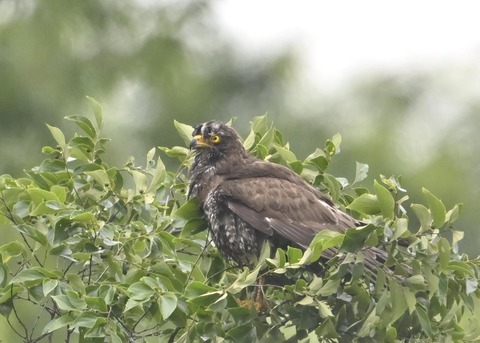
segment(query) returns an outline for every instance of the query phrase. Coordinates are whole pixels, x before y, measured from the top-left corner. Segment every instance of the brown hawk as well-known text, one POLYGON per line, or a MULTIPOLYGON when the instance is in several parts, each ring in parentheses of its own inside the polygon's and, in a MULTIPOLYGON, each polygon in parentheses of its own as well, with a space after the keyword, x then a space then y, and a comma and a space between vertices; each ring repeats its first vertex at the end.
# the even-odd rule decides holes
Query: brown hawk
MULTIPOLYGON (((241 265, 250 265, 259 255, 263 243, 266 239, 275 247, 293 246, 306 249, 316 234, 322 230, 345 231, 363 224, 337 208, 329 198, 304 180, 293 171, 284 166, 259 159, 248 154, 235 130, 220 121, 210 121, 194 127, 190 148, 195 150, 195 156, 190 171, 191 182, 188 196, 197 198, 204 213, 215 244, 224 257, 241 265)), ((364 262, 367 269, 372 272, 386 260, 386 253, 376 248, 365 248, 364 262)), ((336 253, 335 249, 330 249, 324 252, 324 257, 328 259, 333 258, 336 253)))

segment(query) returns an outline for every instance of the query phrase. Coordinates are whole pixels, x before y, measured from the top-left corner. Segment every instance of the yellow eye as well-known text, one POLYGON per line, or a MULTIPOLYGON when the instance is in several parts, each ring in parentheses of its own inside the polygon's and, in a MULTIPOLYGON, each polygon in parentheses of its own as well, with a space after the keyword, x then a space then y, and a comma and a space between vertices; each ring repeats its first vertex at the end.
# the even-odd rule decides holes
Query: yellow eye
POLYGON ((220 136, 216 135, 213 135, 209 137, 210 141, 210 142, 215 143, 219 143, 221 139, 220 136))

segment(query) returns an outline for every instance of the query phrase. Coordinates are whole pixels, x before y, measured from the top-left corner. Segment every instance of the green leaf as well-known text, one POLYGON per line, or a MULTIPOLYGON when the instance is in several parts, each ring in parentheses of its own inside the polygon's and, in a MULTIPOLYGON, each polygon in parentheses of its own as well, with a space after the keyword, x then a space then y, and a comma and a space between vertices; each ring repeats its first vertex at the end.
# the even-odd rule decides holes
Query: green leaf
POLYGON ((162 185, 165 180, 166 176, 166 169, 164 164, 160 157, 159 157, 156 164, 156 168, 154 172, 153 177, 146 191, 147 192, 155 192, 162 185))
POLYGON ((458 253, 459 249, 458 244, 464 237, 464 233, 463 231, 453 230, 452 233, 452 250, 456 253, 458 253))
POLYGON ((147 154, 146 159, 147 164, 146 169, 150 168, 149 167, 153 162, 153 158, 155 154, 156 150, 157 149, 153 148, 149 150, 147 154))
POLYGON ((61 204, 64 204, 66 200, 67 195, 67 191, 65 187, 57 185, 53 185, 50 190, 53 194, 55 194, 58 200, 61 204))
POLYGON ((112 285, 106 286, 108 285, 104 285, 100 286, 98 293, 102 298, 105 302, 108 305, 112 304, 115 298, 115 287, 112 285))
POLYGON ((30 202, 24 201, 19 201, 13 205, 13 213, 21 218, 25 218, 26 217, 30 214, 30 210, 29 207, 30 206, 30 202))
POLYGON ((394 342, 397 337, 397 331, 395 327, 388 327, 385 333, 385 342, 394 342))
POLYGON ((302 173, 303 169, 303 163, 299 161, 294 161, 289 163, 288 162, 289 167, 297 174, 300 175, 302 173))
POLYGON ((394 233, 392 237, 392 240, 395 240, 401 237, 404 233, 408 232, 408 222, 407 218, 397 218, 395 221, 395 229, 394 233))
POLYGON ((230 342, 231 341, 237 343, 248 343, 255 342, 257 341, 257 337, 255 327, 250 324, 246 324, 238 326, 237 326, 227 331, 226 338, 228 338, 230 342))
POLYGON ((327 168, 329 163, 323 150, 317 148, 314 153, 311 154, 305 159, 304 163, 308 165, 309 164, 315 166, 318 171, 323 171, 327 168))
POLYGON ((91 121, 87 118, 83 116, 77 115, 69 115, 71 116, 66 116, 65 119, 76 123, 89 137, 94 138, 97 136, 96 130, 95 129, 91 121))
POLYGON ((423 289, 425 285, 425 279, 423 276, 423 275, 418 274, 416 275, 412 275, 412 276, 405 279, 405 283, 412 288, 421 289, 423 289))
POLYGON ((43 329, 42 334, 46 334, 55 331, 73 323, 75 319, 68 314, 66 314, 54 319, 48 323, 47 323, 43 329))
MULTIPOLYGON (((273 127, 270 127, 261 138, 257 145, 257 147, 260 146, 264 146, 268 152, 268 148, 272 145, 275 135, 273 127)), ((285 149, 284 149, 284 151, 289 151, 285 149)), ((289 154, 287 153, 286 153, 287 155, 289 154)))
POLYGON ((408 307, 403 287, 400 286, 393 278, 389 280, 390 292, 391 296, 392 314, 392 318, 390 319, 390 323, 394 322, 402 316, 408 307))
POLYGON ((263 134, 264 133, 268 130, 268 126, 267 115, 264 115, 260 116, 255 116, 251 122, 251 130, 254 132, 259 132, 263 134))
POLYGON ((133 177, 135 185, 135 193, 138 194, 144 193, 147 189, 147 179, 146 175, 142 172, 135 170, 129 170, 129 172, 133 177))
POLYGON ((446 269, 455 271, 457 273, 463 277, 471 276, 471 277, 475 276, 475 275, 472 269, 468 264, 468 263, 461 261, 449 261, 446 269))
POLYGON ((427 313, 424 308, 418 305, 417 304, 415 313, 417 314, 417 317, 422 328, 422 329, 428 337, 433 337, 434 335, 430 320, 427 313))
POLYGON ((281 268, 283 273, 285 271, 284 266, 285 268, 286 260, 286 255, 284 250, 280 248, 277 248, 274 258, 267 258, 266 260, 271 264, 277 268, 275 271, 277 273, 279 272, 278 269, 281 268))
POLYGON ((446 221, 450 224, 454 223, 459 217, 460 212, 463 207, 463 204, 456 204, 451 210, 446 213, 446 221))
POLYGON ((12 242, 0 246, 0 254, 4 255, 5 256, 17 256, 21 254, 25 251, 25 249, 24 245, 20 242, 16 241, 12 241, 12 242))
POLYGON ((419 220, 421 226, 419 232, 422 232, 431 228, 432 218, 431 214, 427 207, 423 205, 419 204, 413 204, 410 206, 419 220))
POLYGON ((110 179, 107 173, 104 169, 97 169, 99 170, 87 171, 86 170, 85 174, 92 177, 97 183, 103 187, 107 187, 111 186, 110 179))
POLYGON ((192 134, 194 130, 192 126, 178 122, 179 121, 174 120, 174 125, 178 133, 183 140, 186 146, 189 146, 192 139, 193 139, 192 134))
POLYGON ((60 200, 57 195, 53 192, 52 192, 37 188, 32 188, 27 190, 27 192, 31 198, 33 202, 37 205, 49 200, 54 200, 58 202, 60 202, 60 200))
POLYGON ((195 218, 199 218, 203 216, 202 215, 199 210, 198 201, 193 198, 189 200, 179 208, 172 213, 172 218, 177 218, 182 220, 183 221, 187 221, 195 218))
POLYGON ((64 150, 65 150, 66 144, 65 137, 62 131, 58 128, 47 124, 47 126, 51 133, 53 137, 59 146, 64 150))
MULTIPOLYGON (((6 285, 7 284, 8 276, 8 270, 6 264, 2 263, 2 258, 0 258, 0 289, 6 285)), ((0 292, 0 296, 1 298, 1 294, 0 292)), ((1 301, 0 303, 1 305, 1 301)))
POLYGON ((90 212, 85 212, 77 214, 76 214, 71 217, 71 220, 74 222, 80 222, 87 223, 92 222, 96 220, 96 218, 94 214, 90 212))
POLYGON ((41 203, 31 211, 30 215, 33 216, 41 216, 51 214, 56 214, 62 207, 57 203, 59 202, 49 200, 41 203))
POLYGON ((99 342, 104 340, 105 336, 105 332, 104 327, 107 321, 105 318, 101 317, 97 317, 97 318, 93 326, 85 332, 85 336, 84 334, 85 339, 89 339, 90 341, 94 340, 99 342))
POLYGON ((441 269, 442 270, 443 270, 447 269, 450 259, 451 254, 450 251, 450 246, 446 238, 441 238, 437 244, 438 249, 439 265, 441 269))
POLYGON ((320 317, 324 318, 329 317, 334 317, 334 315, 331 309, 331 308, 326 302, 316 299, 316 304, 319 311, 320 317))
POLYGON ((356 162, 356 169, 355 178, 353 184, 360 182, 366 178, 368 173, 369 167, 369 165, 364 163, 356 162))
POLYGON ((296 162, 297 160, 297 159, 294 153, 289 150, 279 146, 275 146, 276 151, 277 151, 283 160, 288 163, 296 162))
POLYGON ((91 137, 80 136, 76 136, 69 141, 70 153, 71 157, 81 161, 88 162, 93 159, 93 154, 95 149, 95 145, 91 137))
POLYGON ((372 330, 380 320, 380 317, 376 315, 376 312, 374 308, 368 315, 362 324, 361 328, 358 332, 358 336, 361 337, 366 337, 372 330))
POLYGON ((31 281, 42 280, 46 277, 44 273, 38 268, 30 268, 32 269, 27 269, 23 270, 16 275, 11 281, 11 283, 23 283, 27 281, 31 281))
POLYGON ((87 96, 86 98, 88 99, 92 107, 94 114, 97 126, 100 129, 102 129, 103 121, 103 111, 102 107, 94 98, 87 96))
POLYGON ((84 293, 85 291, 85 285, 82 279, 79 275, 71 273, 67 273, 65 276, 68 281, 69 285, 76 291, 80 293, 84 293))
POLYGON ((374 181, 374 186, 375 192, 377 196, 378 203, 380 207, 382 213, 385 218, 389 219, 393 219, 394 217, 394 210, 395 202, 390 192, 384 187, 375 180, 374 181))
POLYGON ((255 317, 255 312, 254 314, 251 308, 243 307, 233 307, 227 309, 229 313, 233 318, 236 324, 238 325, 242 325, 251 322, 255 317))
POLYGON ((101 312, 106 313, 108 312, 108 308, 106 303, 104 299, 99 297, 85 296, 84 295, 83 299, 90 309, 101 312))
POLYGON ((338 334, 336 330, 335 325, 330 318, 326 318, 315 330, 315 332, 318 337, 323 339, 324 338, 329 339, 327 338, 333 339, 337 338, 338 334))
POLYGON ((343 252, 343 251, 355 253, 362 249, 366 240, 372 232, 376 230, 376 226, 372 224, 368 224, 368 225, 361 227, 349 229, 346 231, 344 239, 341 246, 340 245, 339 251, 343 252))
POLYGON ((329 296, 335 293, 336 293, 339 288, 340 282, 342 280, 338 279, 329 279, 321 288, 318 292, 319 295, 324 296, 329 296))
POLYGON ((42 286, 43 288, 43 293, 45 297, 53 291, 57 286, 59 282, 57 279, 44 279, 43 282, 42 286))
POLYGON ((427 279, 427 287, 429 294, 429 298, 431 299, 437 292, 439 288, 439 278, 435 275, 433 273, 429 273, 427 279))
POLYGON ((155 292, 152 288, 143 282, 134 282, 127 290, 128 294, 131 299, 138 301, 149 299, 155 292))
POLYGON ((245 288, 246 287, 252 285, 256 282, 259 270, 263 266, 259 265, 251 272, 250 273, 248 269, 245 269, 243 273, 238 276, 236 280, 232 283, 228 289, 229 293, 235 294, 239 292, 245 288))
POLYGON ((288 245, 287 250, 288 260, 290 264, 294 264, 299 262, 302 257, 302 250, 300 249, 289 246, 288 245))
POLYGON ((51 297, 56 303, 59 308, 66 311, 75 310, 86 310, 87 306, 84 299, 80 298, 79 294, 76 292, 71 290, 67 290, 65 294, 55 295, 51 297))
POLYGON ((325 151, 327 155, 332 156, 339 153, 340 151, 340 146, 342 138, 340 134, 338 133, 337 133, 330 139, 325 142, 325 151))
POLYGON ((302 258, 299 262, 299 264, 307 264, 318 260, 320 257, 323 251, 332 247, 337 247, 341 245, 344 239, 344 235, 330 230, 323 230, 318 233, 314 238, 307 249, 304 253, 302 258))
POLYGON ((381 209, 376 195, 370 194, 365 193, 354 199, 352 203, 347 206, 347 209, 353 210, 358 212, 370 215, 380 214, 381 209))
POLYGON ((165 293, 160 296, 158 301, 161 315, 163 320, 168 319, 173 312, 177 307, 177 302, 178 302, 177 298, 173 292, 168 292, 166 293, 165 293))
POLYGON ((472 293, 476 291, 478 288, 478 281, 476 278, 470 277, 466 279, 466 293, 467 295, 472 293))
POLYGON ((427 201, 433 219, 433 223, 435 228, 439 228, 445 223, 446 217, 446 209, 444 205, 441 200, 436 197, 429 191, 425 188, 422 188, 422 191, 427 201))
POLYGON ((314 302, 313 298, 310 296, 305 296, 300 300, 295 303, 295 305, 299 305, 306 306, 312 305, 314 302))
POLYGON ((409 311, 409 314, 412 314, 416 307, 417 300, 416 299, 415 294, 405 287, 403 287, 404 294, 406 303, 409 311))
POLYGON ((186 158, 190 151, 187 148, 178 146, 175 146, 171 148, 163 147, 158 147, 159 149, 163 151, 170 157, 174 157, 182 159, 182 160, 186 158))
POLYGON ((88 328, 93 328, 97 322, 97 321, 100 317, 100 316, 92 312, 81 312, 75 319, 70 327, 75 328, 83 327, 88 328))
POLYGON ((57 154, 58 152, 59 151, 50 146, 44 146, 41 151, 43 155, 44 154, 48 155, 57 154))
POLYGON ((256 136, 256 133, 252 130, 244 141, 243 143, 244 147, 247 151, 249 151, 253 148, 254 148, 256 136))
POLYGON ((335 203, 339 198, 341 194, 341 185, 339 181, 332 175, 326 173, 325 172, 323 176, 324 178, 324 182, 325 184, 328 188, 331 195, 332 199, 335 203))
MULTIPOLYGON (((70 301, 69 297, 66 295, 53 295, 52 298, 55 302, 59 309, 66 311, 78 310, 70 301)), ((84 309, 86 307, 85 305, 84 309)))
POLYGON ((0 291, 0 304, 3 304, 11 301, 13 297, 14 297, 19 293, 25 290, 23 286, 13 285, 10 283, 11 284, 4 288, 0 291))
POLYGON ((354 190, 356 195, 359 197, 366 194, 370 194, 370 192, 368 188, 364 187, 354 187, 353 190, 354 190))
POLYGON ((265 159, 267 157, 268 153, 268 148, 263 145, 259 143, 259 144, 256 145, 255 150, 257 154, 258 158, 263 159, 265 159))

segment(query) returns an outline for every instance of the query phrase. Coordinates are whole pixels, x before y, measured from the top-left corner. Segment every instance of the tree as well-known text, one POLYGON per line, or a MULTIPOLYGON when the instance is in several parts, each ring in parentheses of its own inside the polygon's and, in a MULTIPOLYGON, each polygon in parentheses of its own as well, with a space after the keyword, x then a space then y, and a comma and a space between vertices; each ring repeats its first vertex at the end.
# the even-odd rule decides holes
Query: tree
MULTIPOLYGON (((0 177, 0 221, 3 232, 14 232, 15 238, 0 247, 0 313, 6 320, 13 336, 28 342, 37 342, 48 337, 53 341, 112 342, 176 342, 207 341, 260 342, 312 340, 339 342, 448 341, 475 341, 480 339, 480 302, 478 284, 480 261, 458 253, 457 246, 463 235, 453 227, 461 208, 460 204, 447 211, 441 200, 424 188, 425 204, 413 204, 407 209, 408 196, 396 178, 381 176, 373 184, 373 193, 358 184, 367 177, 368 165, 358 163, 354 182, 336 178, 327 172, 329 163, 339 151, 341 137, 336 135, 304 160, 298 160, 281 133, 268 123, 265 116, 254 118, 244 146, 257 156, 289 166, 366 224, 345 234, 335 234, 329 231, 320 232, 305 252, 292 247, 271 252, 266 246, 258 265, 251 270, 228 265, 209 242, 208 233, 195 201, 186 199, 187 169, 191 153, 183 146, 159 147, 159 158, 154 148, 148 152, 144 166, 131 159, 122 167, 111 166, 104 161, 108 140, 102 137, 103 118, 101 105, 89 98, 94 114, 94 121, 84 116, 66 116, 80 131, 68 140, 58 127, 47 126, 57 145, 42 148, 47 158, 20 178, 4 175, 0 177), (375 245, 389 253, 386 264, 391 270, 379 270, 375 280, 365 276, 361 248, 375 245), (275 276, 276 282, 264 286, 267 309, 259 312, 250 302, 260 276, 275 276), (317 274, 305 267, 320 262, 321 251, 335 246, 345 258, 323 262, 324 272, 317 274), (166 157, 180 161, 176 169, 167 170, 163 161, 166 157), (412 214, 420 223, 416 228, 408 225, 412 214)), ((188 143, 192 129, 189 125, 174 122, 179 135, 188 143)))

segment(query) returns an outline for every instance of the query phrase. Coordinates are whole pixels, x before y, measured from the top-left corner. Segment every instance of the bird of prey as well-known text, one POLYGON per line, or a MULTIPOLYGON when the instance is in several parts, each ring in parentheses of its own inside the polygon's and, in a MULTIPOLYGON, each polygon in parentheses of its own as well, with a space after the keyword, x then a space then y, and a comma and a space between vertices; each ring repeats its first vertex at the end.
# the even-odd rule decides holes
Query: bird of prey
MULTIPOLYGON (((224 257, 241 265, 251 265, 259 255, 264 241, 271 243, 275 247, 295 246, 305 250, 320 230, 331 230, 343 233, 350 228, 354 228, 363 224, 337 208, 330 198, 305 181, 292 170, 284 166, 259 159, 249 154, 245 149, 239 136, 233 128, 220 121, 210 121, 194 127, 190 148, 196 152, 190 171, 189 197, 196 197, 208 223, 214 243, 224 257)), ((386 253, 374 247, 364 249, 364 265, 372 272, 386 260, 386 253)), ((336 249, 329 249, 324 252, 324 257, 328 259, 335 257, 336 249)))

